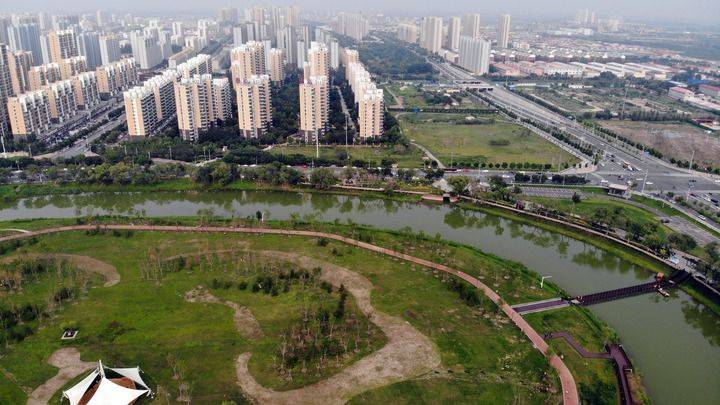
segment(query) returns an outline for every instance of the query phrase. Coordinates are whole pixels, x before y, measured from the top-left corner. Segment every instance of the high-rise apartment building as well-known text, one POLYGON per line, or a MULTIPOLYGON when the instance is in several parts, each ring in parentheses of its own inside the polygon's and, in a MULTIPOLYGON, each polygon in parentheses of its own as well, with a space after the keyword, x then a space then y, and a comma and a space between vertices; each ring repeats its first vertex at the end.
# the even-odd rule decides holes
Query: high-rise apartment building
POLYGON ((428 51, 434 53, 439 53, 442 48, 442 40, 443 22, 441 17, 424 17, 422 22, 421 41, 421 46, 428 51))
POLYGON ((66 80, 80 73, 88 70, 87 61, 84 56, 77 56, 62 60, 59 64, 60 68, 60 76, 62 80, 66 80))
POLYGON ((29 72, 33 64, 33 54, 29 51, 8 52, 8 59, 10 74, 12 94, 18 95, 31 90, 30 83, 29 72))
POLYGON ((138 76, 137 67, 133 58, 126 58, 119 61, 104 65, 97 68, 95 72, 97 80, 99 93, 102 98, 106 99, 130 88, 138 83, 138 76))
POLYGON ((39 90, 50 84, 58 81, 62 79, 60 64, 58 63, 43 64, 45 65, 34 66, 30 68, 29 75, 30 90, 39 90))
POLYGON ((80 109, 87 110, 98 104, 100 100, 98 89, 97 77, 95 72, 83 72, 71 78, 75 100, 75 103, 80 109))
POLYGON ((318 42, 312 42, 310 48, 307 52, 307 61, 303 68, 304 68, 304 75, 305 79, 315 76, 325 76, 329 78, 330 68, 329 52, 325 44, 318 42))
POLYGON ((106 65, 120 60, 121 56, 120 42, 118 37, 113 35, 105 35, 98 37, 101 62, 101 65, 106 65))
POLYGON ((11 96, 12 89, 9 58, 9 50, 6 44, 0 44, 0 136, 4 137, 9 134, 9 128, 8 123, 9 123, 6 100, 11 96))
POLYGON ((373 89, 365 92, 359 102, 358 118, 359 130, 359 135, 361 139, 378 138, 383 135, 384 115, 384 102, 382 89, 373 89))
POLYGON ((160 74, 153 77, 144 82, 143 86, 150 89, 153 93, 156 112, 155 115, 158 125, 176 115, 176 109, 175 84, 180 77, 179 72, 169 69, 160 74))
POLYGON ((79 55, 86 58, 87 69, 93 70, 97 67, 103 64, 101 50, 99 33, 93 32, 86 32, 77 35, 77 43, 79 55))
POLYGON ((78 112, 74 94, 73 85, 71 80, 63 80, 47 85, 41 90, 45 92, 47 97, 51 120, 54 122, 62 123, 71 118, 78 112))
POLYGON ((369 32, 369 22, 366 17, 361 14, 351 13, 342 13, 338 13, 336 22, 333 25, 334 30, 339 34, 348 36, 360 42, 369 32))
POLYGON ((411 43, 417 43, 419 38, 419 31, 418 27, 414 24, 410 23, 399 23, 397 30, 397 36, 398 40, 399 40, 411 43))
POLYGON ((462 36, 468 36, 472 38, 476 38, 481 36, 480 25, 480 14, 474 13, 470 14, 465 14, 462 18, 462 36))
MULTIPOLYGON (((158 42, 158 38, 152 35, 145 35, 140 31, 134 31, 130 33, 130 39, 133 56, 136 61, 139 65, 141 69, 150 69, 160 64, 163 60, 162 50, 158 42)), ((148 32, 147 34, 152 34, 152 32, 148 32)))
POLYGON ((270 128, 272 121, 272 113, 271 96, 270 77, 267 75, 251 75, 244 81, 236 85, 236 90, 238 110, 238 123, 240 131, 245 138, 256 138, 266 133, 270 128))
POLYGON ((296 42, 297 42, 295 33, 293 27, 287 26, 277 32, 277 47, 282 50, 286 60, 287 64, 292 64, 296 63, 296 52, 297 54, 296 42))
POLYGON ((330 68, 334 70, 339 70, 340 54, 340 49, 338 41, 334 37, 329 42, 328 46, 330 55, 330 68))
POLYGON ((460 17, 450 17, 448 25, 447 35, 446 40, 446 46, 448 50, 456 51, 459 49, 459 45, 461 32, 461 21, 460 17))
POLYGON ((21 25, 8 27, 6 33, 8 37, 10 48, 15 51, 27 51, 32 52, 34 61, 39 63, 43 60, 40 41, 40 32, 39 27, 35 24, 19 24, 21 25))
POLYGON ((243 27, 241 26, 237 26, 233 27, 233 43, 235 47, 238 47, 242 45, 245 41, 244 42, 243 27))
POLYGON ((156 114, 155 99, 152 89, 142 86, 138 86, 129 90, 124 93, 124 102, 128 132, 129 136, 148 136, 156 129, 158 122, 156 114))
POLYGON ((269 55, 269 60, 268 73, 271 81, 276 83, 281 82, 285 79, 285 67, 284 56, 282 50, 275 48, 271 48, 269 55))
POLYGON ((49 54, 51 61, 59 63, 62 60, 80 55, 78 49, 76 37, 74 31, 67 29, 69 30, 64 30, 52 31, 48 36, 49 54))
POLYGON ((191 78, 197 75, 211 74, 213 72, 212 65, 212 59, 210 55, 206 54, 200 54, 177 66, 176 69, 179 75, 186 78, 191 78))
POLYGON ((501 16, 498 27, 497 38, 497 44, 499 48, 508 48, 509 41, 510 35, 510 25, 511 19, 510 15, 506 14, 501 16))
POLYGON ((265 56, 265 43, 258 41, 250 41, 242 45, 231 50, 231 75, 234 87, 253 75, 262 75, 266 74, 265 56))
POLYGON ((318 136, 322 135, 327 128, 329 119, 329 85, 327 76, 311 76, 301 84, 299 89, 300 107, 300 130, 303 135, 305 142, 315 142, 318 136))
POLYGON ((12 129, 13 136, 22 138, 32 134, 39 134, 50 128, 50 113, 49 102, 46 93, 41 90, 36 91, 30 91, 8 99, 7 105, 9 116, 9 122, 12 129))
POLYGON ((182 78, 179 82, 175 82, 174 88, 178 125, 180 133, 185 140, 197 140, 201 131, 207 130, 221 120, 228 118, 230 106, 230 88, 227 79, 219 79, 213 80, 211 74, 197 75, 191 78, 182 78))
POLYGON ((482 38, 476 38, 468 36, 462 36, 460 40, 459 58, 458 63, 460 66, 476 74, 486 74, 489 72, 490 52, 491 45, 490 42, 482 38))

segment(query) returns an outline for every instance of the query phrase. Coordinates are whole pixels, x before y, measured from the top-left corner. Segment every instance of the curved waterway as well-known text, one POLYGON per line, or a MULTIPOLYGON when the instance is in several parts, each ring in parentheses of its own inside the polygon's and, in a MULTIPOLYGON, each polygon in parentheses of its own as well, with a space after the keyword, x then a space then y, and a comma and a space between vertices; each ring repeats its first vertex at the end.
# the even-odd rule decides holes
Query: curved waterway
MULTIPOLYGON (((280 192, 249 191, 196 193, 180 192, 137 193, 104 193, 30 198, 0 205, 0 220, 71 217, 100 214, 131 214, 140 212, 149 217, 197 215, 200 210, 220 216, 248 217, 261 210, 268 219, 288 219, 294 213, 321 221, 348 220, 385 229, 398 229, 407 227, 433 235, 438 233, 446 239, 464 243, 521 263, 540 274, 552 276, 554 282, 573 295, 578 295, 631 285, 652 278, 651 273, 594 246, 555 233, 488 214, 449 206, 399 202, 371 198, 316 194, 280 192)), ((650 294, 593 306, 591 310, 617 331, 624 345, 641 371, 653 401, 659 404, 720 404, 720 318, 681 290, 675 290, 669 298, 650 294)))

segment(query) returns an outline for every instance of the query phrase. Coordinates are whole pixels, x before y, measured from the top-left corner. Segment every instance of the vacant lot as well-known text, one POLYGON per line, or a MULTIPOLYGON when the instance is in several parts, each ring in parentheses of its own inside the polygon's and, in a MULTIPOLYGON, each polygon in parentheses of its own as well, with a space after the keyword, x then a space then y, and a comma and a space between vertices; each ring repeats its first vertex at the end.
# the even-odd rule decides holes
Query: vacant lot
POLYGON ((621 135, 658 150, 668 157, 672 157, 678 160, 690 160, 693 150, 695 151, 694 160, 700 164, 720 165, 720 139, 717 134, 709 134, 698 128, 685 123, 659 122, 624 121, 610 120, 612 121, 597 121, 604 127, 612 130, 621 135))
POLYGON ((393 99, 389 99, 386 95, 386 103, 390 106, 394 106, 411 108, 415 107, 420 108, 431 107, 436 108, 440 107, 455 108, 476 108, 480 106, 467 96, 463 96, 462 92, 446 93, 452 97, 445 97, 446 91, 430 87, 426 87, 421 83, 406 84, 400 83, 394 83, 385 86, 384 93, 389 95, 393 99))
MULTIPOLYGON (((347 150, 350 156, 350 161, 359 159, 369 162, 371 167, 375 167, 380 166, 382 159, 390 159, 397 163, 399 168, 414 168, 423 167, 422 152, 413 146, 406 150, 401 146, 397 148, 387 147, 355 146, 349 146, 347 150)), ((272 153, 289 155, 294 154, 301 154, 305 156, 312 157, 316 157, 316 148, 313 146, 282 146, 271 149, 272 153)), ((342 160, 346 149, 344 146, 320 146, 320 157, 328 159, 338 159, 342 160)))
POLYGON ((579 99, 573 91, 567 90, 562 91, 549 89, 535 88, 537 89, 523 89, 523 91, 559 108, 569 113, 574 114, 590 111, 596 111, 600 109, 590 105, 579 99))
POLYGON ((547 164, 560 162, 577 163, 576 158, 523 127, 493 119, 474 119, 471 124, 464 116, 456 114, 406 114, 401 116, 401 123, 407 137, 426 147, 445 164, 450 164, 451 160, 476 163, 530 163, 547 164))

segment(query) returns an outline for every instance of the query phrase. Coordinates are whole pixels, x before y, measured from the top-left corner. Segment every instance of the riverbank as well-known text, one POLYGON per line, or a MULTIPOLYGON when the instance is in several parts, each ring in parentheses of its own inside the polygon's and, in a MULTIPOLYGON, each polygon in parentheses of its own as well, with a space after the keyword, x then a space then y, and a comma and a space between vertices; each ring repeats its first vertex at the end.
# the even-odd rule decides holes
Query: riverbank
MULTIPOLYGON (((0 199, 10 202, 18 199, 51 195, 70 195, 86 193, 108 193, 131 192, 145 193, 160 192, 191 192, 196 193, 209 192, 257 191, 312 193, 318 194, 343 195, 382 199, 400 202, 410 202, 417 203, 422 201, 422 194, 414 191, 403 192, 403 191, 386 192, 352 187, 321 190, 307 186, 277 186, 247 181, 236 181, 224 186, 216 185, 208 187, 194 182, 189 177, 148 185, 94 185, 90 184, 40 185, 0 185, 0 199)), ((567 225, 496 206, 480 205, 457 201, 456 205, 462 208, 489 213, 576 239, 612 253, 621 258, 655 273, 661 272, 670 273, 675 270, 666 264, 639 250, 628 248, 604 235, 599 235, 567 225)), ((720 303, 713 297, 709 297, 704 293, 708 290, 698 288, 689 283, 681 287, 686 292, 702 302, 720 317, 720 303)))

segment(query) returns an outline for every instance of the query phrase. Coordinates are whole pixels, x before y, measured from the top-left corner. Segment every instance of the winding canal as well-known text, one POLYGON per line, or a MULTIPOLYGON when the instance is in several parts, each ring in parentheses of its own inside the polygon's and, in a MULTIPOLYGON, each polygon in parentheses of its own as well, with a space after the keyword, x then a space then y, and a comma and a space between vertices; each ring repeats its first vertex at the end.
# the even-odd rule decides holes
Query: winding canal
MULTIPOLYGON (((580 241, 538 228, 484 213, 449 206, 398 202, 372 198, 284 192, 247 191, 194 193, 183 192, 111 193, 49 196, 24 199, 11 203, 0 204, 0 220, 71 217, 100 214, 129 215, 140 212, 149 217, 197 215, 200 210, 220 216, 248 217, 261 210, 269 219, 288 219, 293 213, 321 221, 348 220, 385 229, 400 229, 404 227, 474 246, 484 251, 519 262, 540 274, 552 276, 554 282, 573 295, 577 295, 626 286, 650 279, 651 274, 612 254, 580 241)), ((681 290, 675 290, 669 298, 650 294, 593 306, 591 310, 611 326, 618 334, 643 376, 652 400, 659 404, 698 403, 720 403, 720 317, 681 290)))

